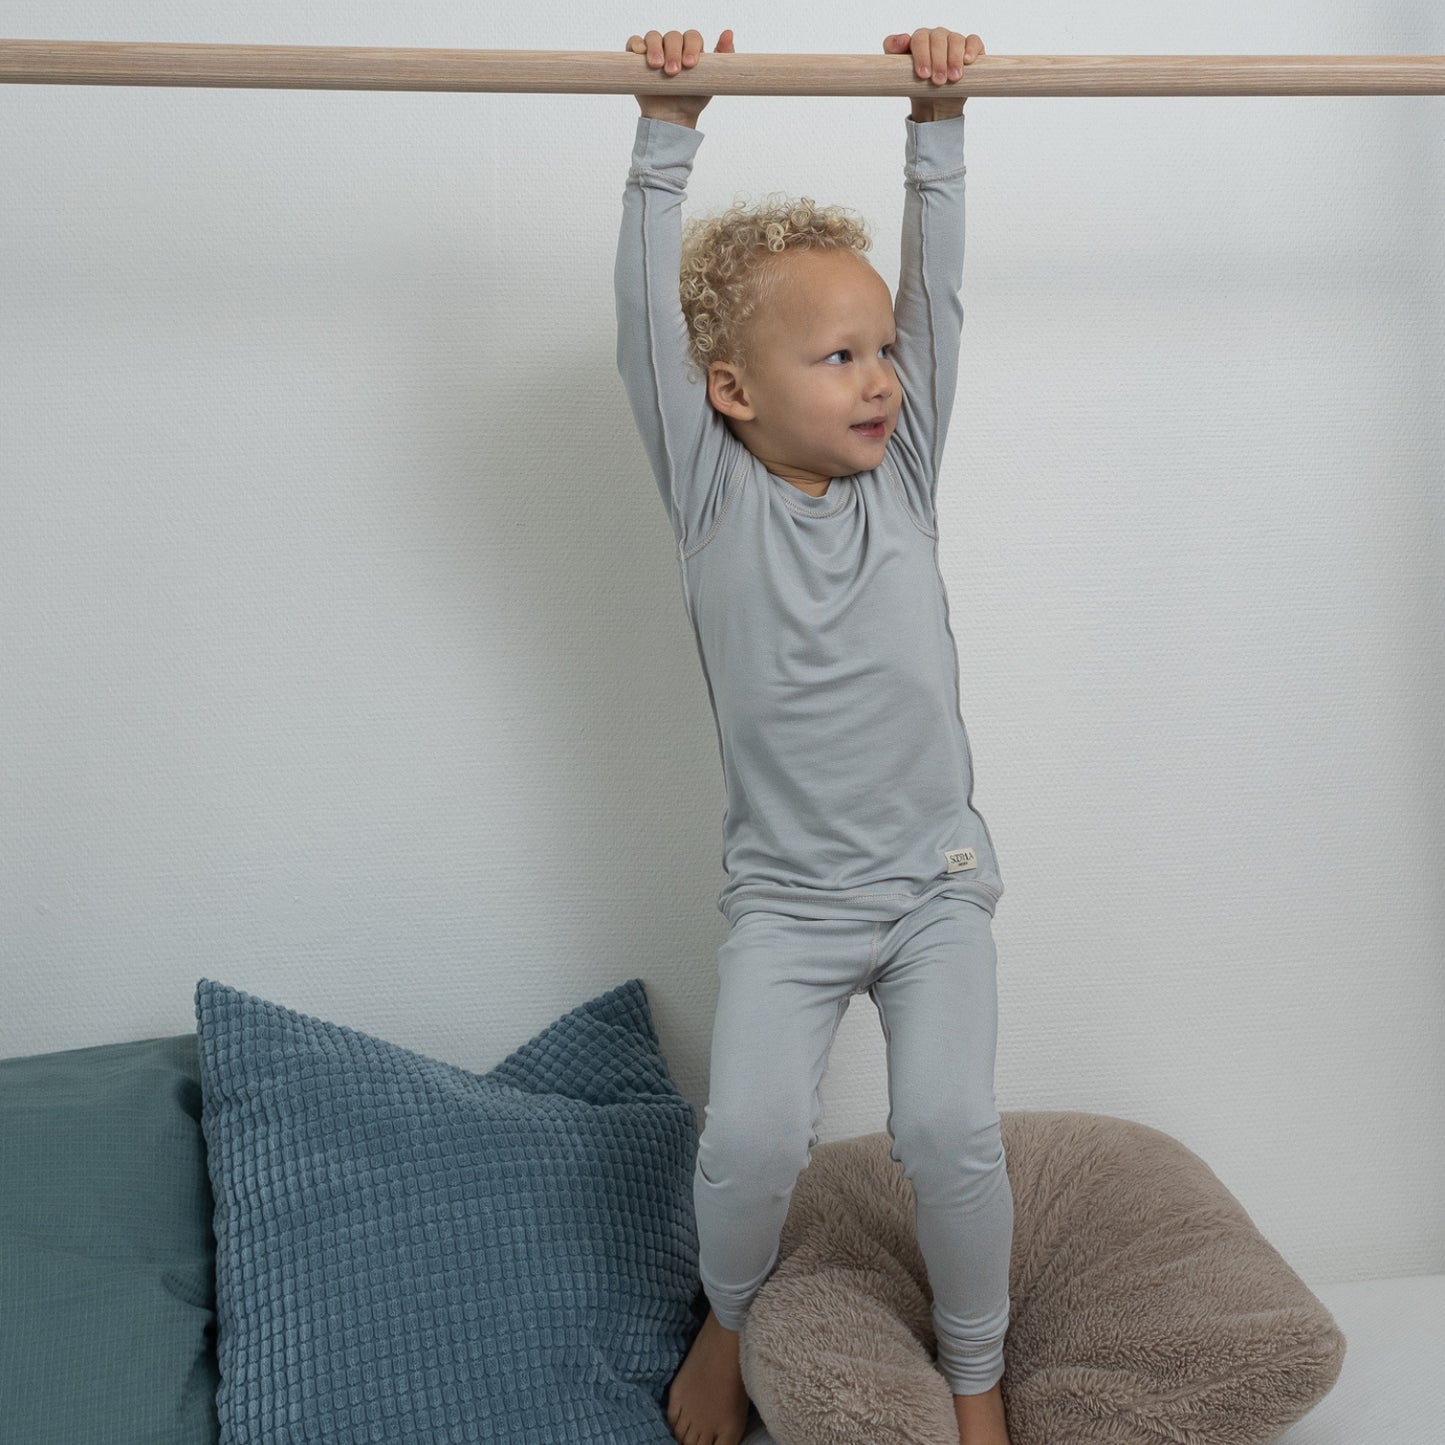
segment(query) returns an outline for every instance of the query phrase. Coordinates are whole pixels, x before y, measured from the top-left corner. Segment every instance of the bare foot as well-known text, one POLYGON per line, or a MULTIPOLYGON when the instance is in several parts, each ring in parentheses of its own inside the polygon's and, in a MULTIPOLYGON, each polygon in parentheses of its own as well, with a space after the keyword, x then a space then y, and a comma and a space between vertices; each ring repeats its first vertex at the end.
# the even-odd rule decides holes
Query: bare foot
POLYGON ((1010 1445, 1000 1383, 996 1383, 989 1391, 974 1395, 953 1395, 961 1445, 1010 1445))
POLYGON ((723 1327, 710 1307, 706 1320, 668 1390, 667 1418, 677 1445, 739 1445, 747 1422, 749 1402, 740 1369, 740 1334, 723 1327))

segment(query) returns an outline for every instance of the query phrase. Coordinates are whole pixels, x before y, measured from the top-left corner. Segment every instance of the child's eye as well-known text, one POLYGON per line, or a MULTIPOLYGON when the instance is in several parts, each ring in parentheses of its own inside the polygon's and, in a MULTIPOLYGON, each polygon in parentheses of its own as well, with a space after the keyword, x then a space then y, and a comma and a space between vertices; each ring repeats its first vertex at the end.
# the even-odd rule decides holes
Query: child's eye
MULTIPOLYGON (((830 354, 825 360, 831 360, 832 356, 847 354, 851 354, 851 349, 843 348, 830 354)), ((890 351, 893 349, 892 344, 886 344, 879 348, 881 351, 890 351)))

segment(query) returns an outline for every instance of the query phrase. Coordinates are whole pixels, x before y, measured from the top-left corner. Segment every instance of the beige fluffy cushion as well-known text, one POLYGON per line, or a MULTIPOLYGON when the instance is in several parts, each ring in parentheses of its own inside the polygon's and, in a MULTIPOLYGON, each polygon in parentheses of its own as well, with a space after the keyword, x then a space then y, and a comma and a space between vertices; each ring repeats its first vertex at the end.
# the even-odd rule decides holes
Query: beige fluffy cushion
MULTIPOLYGON (((1264 1445, 1311 1408, 1334 1386, 1347 1343, 1331 1315, 1256 1228, 1243 1208, 1199 1157, 1164 1132, 1129 1120, 1079 1112, 1002 1111, 1002 1134, 1016 1210, 1003 1387, 1012 1445, 1264 1445)), ((740 1338, 744 1383, 778 1445, 958 1445, 951 1393, 936 1366, 929 1286, 915 1234, 913 1189, 891 1157, 889 1135, 878 1133, 818 1146, 798 1179, 780 1244, 779 1263, 754 1301, 740 1338)))

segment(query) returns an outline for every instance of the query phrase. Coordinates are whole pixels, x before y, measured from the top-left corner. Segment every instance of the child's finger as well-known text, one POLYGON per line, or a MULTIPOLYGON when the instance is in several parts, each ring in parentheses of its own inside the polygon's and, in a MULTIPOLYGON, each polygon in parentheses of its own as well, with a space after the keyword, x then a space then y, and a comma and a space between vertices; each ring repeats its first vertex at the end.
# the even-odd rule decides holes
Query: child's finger
POLYGON ((913 32, 910 42, 914 63, 915 74, 921 79, 931 79, 932 69, 931 51, 932 29, 924 27, 913 32))
POLYGON ((930 43, 932 76, 934 83, 941 85, 948 80, 950 37, 951 32, 942 27, 937 27, 933 32, 930 43))
POLYGON ((966 37, 956 33, 949 33, 946 59, 948 79, 955 80, 961 76, 962 66, 967 63, 966 46, 966 37))

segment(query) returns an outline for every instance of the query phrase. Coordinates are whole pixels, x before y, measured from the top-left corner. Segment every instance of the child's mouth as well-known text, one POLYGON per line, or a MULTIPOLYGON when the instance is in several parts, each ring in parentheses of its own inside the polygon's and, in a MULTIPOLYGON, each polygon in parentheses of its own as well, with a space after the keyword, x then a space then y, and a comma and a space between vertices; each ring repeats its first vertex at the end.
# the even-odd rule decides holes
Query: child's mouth
POLYGON ((886 423, 880 422, 872 425, 854 425, 851 429, 860 435, 875 439, 883 437, 886 423))

